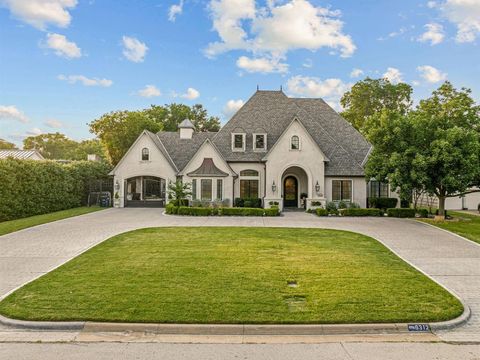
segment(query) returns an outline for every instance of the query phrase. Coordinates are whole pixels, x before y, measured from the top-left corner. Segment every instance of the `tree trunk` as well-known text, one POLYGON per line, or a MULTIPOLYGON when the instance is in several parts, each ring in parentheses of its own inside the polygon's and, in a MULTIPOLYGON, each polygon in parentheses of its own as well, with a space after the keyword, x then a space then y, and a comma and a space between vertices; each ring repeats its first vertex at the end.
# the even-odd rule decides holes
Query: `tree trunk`
POLYGON ((443 196, 438 196, 439 203, 438 216, 444 219, 445 219, 445 196, 441 195, 443 196))

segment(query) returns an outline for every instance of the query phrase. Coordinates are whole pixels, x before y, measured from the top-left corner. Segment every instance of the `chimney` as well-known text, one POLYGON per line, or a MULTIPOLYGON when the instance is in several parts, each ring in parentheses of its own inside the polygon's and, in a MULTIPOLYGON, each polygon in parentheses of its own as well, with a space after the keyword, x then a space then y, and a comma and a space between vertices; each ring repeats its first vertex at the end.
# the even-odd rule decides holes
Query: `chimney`
POLYGON ((194 126, 190 120, 189 119, 185 119, 179 124, 178 129, 179 127, 180 137, 182 139, 191 139, 193 135, 194 131, 194 126))

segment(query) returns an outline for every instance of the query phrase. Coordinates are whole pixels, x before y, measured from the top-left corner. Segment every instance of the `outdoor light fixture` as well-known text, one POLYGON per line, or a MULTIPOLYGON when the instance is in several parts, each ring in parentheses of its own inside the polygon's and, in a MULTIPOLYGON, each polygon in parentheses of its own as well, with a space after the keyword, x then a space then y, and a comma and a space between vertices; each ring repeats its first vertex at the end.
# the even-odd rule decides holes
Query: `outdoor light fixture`
POLYGON ((317 180, 315 187, 316 192, 319 193, 320 191, 320 186, 317 180))
POLYGON ((118 179, 115 184, 115 189, 117 192, 120 188, 120 185, 118 179))
POLYGON ((272 187, 272 192, 276 192, 277 187, 274 181, 273 180, 272 187))

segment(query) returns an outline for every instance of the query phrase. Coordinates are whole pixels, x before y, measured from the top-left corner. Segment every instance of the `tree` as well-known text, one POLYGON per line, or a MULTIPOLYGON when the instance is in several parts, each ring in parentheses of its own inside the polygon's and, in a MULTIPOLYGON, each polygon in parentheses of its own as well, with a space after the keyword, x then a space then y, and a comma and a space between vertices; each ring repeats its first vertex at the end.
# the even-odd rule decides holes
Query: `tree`
POLYGON ((169 182, 167 190, 169 198, 173 201, 174 205, 178 206, 182 205, 183 201, 187 199, 188 196, 192 195, 191 188, 191 184, 189 183, 183 183, 182 181, 178 180, 175 182, 169 182))
POLYGON ((33 136, 26 137, 23 141, 23 149, 34 149, 38 151, 47 159, 71 159, 71 155, 74 151, 77 145, 76 142, 68 138, 63 134, 58 132, 54 133, 50 133, 33 136))
POLYGON ((0 149, 10 150, 11 149, 17 149, 16 145, 7 141, 3 139, 0 139, 0 149))
POLYGON ((345 110, 340 114, 358 130, 368 138, 369 129, 377 126, 374 115, 378 114, 383 110, 405 114, 409 111, 412 103, 411 99, 412 89, 410 85, 404 83, 392 84, 388 79, 377 79, 365 78, 367 79, 357 82, 350 90, 346 92, 341 99, 341 104, 345 110))
POLYGON ((162 129, 162 125, 157 121, 148 116, 144 111, 115 111, 104 115, 90 123, 90 131, 98 137, 105 148, 107 153, 108 159, 113 165, 117 164, 133 143, 144 130, 148 130, 152 132, 157 132, 162 129))
POLYGON ((430 195, 435 195, 439 201, 439 215, 444 216, 445 198, 455 197, 474 191, 470 189, 479 182, 480 176, 480 108, 469 95, 471 91, 466 89, 456 90, 449 82, 445 82, 428 99, 420 101, 415 110, 406 115, 395 112, 384 111, 377 116, 379 126, 368 131, 374 147, 366 167, 366 176, 381 179, 388 179, 393 186, 400 188, 403 193, 420 188, 430 195))

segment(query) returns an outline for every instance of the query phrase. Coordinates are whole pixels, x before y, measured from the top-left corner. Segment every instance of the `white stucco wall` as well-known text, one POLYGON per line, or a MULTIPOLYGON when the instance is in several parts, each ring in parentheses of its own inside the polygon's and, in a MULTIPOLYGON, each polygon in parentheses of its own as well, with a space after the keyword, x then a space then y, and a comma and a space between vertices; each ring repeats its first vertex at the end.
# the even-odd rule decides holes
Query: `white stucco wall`
POLYGON ((366 208, 367 204, 366 205, 367 191, 367 183, 364 177, 325 177, 326 191, 326 195, 327 201, 332 201, 332 180, 352 180, 352 196, 353 202, 358 203, 362 208, 366 208))
POLYGON ((211 143, 207 141, 201 147, 182 172, 182 180, 185 182, 191 182, 193 178, 197 179, 197 199, 201 199, 200 188, 200 179, 212 179, 212 194, 213 200, 219 198, 216 186, 216 179, 223 178, 223 199, 230 199, 230 205, 232 205, 233 199, 233 173, 231 169, 211 143), (224 172, 230 175, 227 177, 189 177, 187 174, 199 168, 203 162, 204 158, 212 158, 215 166, 224 172))
POLYGON ((139 176, 153 176, 165 179, 167 184, 170 181, 176 181, 176 172, 169 162, 156 146, 148 135, 142 134, 132 146, 113 171, 114 177, 114 184, 119 183, 120 187, 118 191, 120 198, 120 206, 124 207, 125 187, 125 181, 129 178, 139 176), (142 161, 142 148, 149 148, 149 161, 142 161))
POLYGON ((283 189, 283 179, 286 171, 292 167, 297 167, 303 169, 308 179, 305 184, 301 185, 301 192, 306 192, 309 198, 322 198, 325 192, 324 171, 324 163, 325 157, 318 146, 304 128, 298 121, 294 121, 289 127, 271 150, 267 157, 266 176, 266 199, 277 199, 281 198, 283 189), (290 145, 291 139, 296 134, 300 140, 300 150, 291 150, 290 145), (318 181, 321 190, 317 193, 315 189, 315 185, 318 181), (275 192, 271 191, 274 180, 277 187, 275 192))

